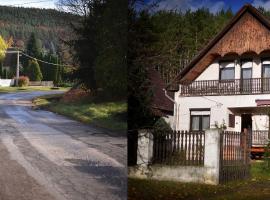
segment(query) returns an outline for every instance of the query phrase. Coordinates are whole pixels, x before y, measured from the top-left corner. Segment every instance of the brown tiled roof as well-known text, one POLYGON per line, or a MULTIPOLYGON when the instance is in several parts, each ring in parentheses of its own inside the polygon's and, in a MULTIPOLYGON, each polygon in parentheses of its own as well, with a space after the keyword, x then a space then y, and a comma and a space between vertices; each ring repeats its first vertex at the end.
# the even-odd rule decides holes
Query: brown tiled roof
MULTIPOLYGON (((152 68, 148 70, 148 73, 151 84, 153 94, 152 105, 151 104, 152 111, 155 115, 159 116, 163 116, 167 114, 165 113, 172 112, 173 112, 174 108, 174 106, 173 102, 166 97, 163 89, 166 87, 164 82, 161 77, 160 73, 154 69, 153 70, 152 68)), ((169 94, 173 99, 174 97, 174 93, 168 92, 168 96, 169 94)))

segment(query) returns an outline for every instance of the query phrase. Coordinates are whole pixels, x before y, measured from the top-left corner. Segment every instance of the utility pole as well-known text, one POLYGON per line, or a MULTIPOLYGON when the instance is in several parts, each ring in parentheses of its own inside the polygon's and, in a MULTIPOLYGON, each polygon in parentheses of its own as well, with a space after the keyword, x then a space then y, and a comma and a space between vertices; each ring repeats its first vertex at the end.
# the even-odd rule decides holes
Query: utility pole
POLYGON ((16 75, 16 86, 18 87, 19 73, 19 55, 20 57, 19 53, 21 52, 17 51, 17 62, 16 75))

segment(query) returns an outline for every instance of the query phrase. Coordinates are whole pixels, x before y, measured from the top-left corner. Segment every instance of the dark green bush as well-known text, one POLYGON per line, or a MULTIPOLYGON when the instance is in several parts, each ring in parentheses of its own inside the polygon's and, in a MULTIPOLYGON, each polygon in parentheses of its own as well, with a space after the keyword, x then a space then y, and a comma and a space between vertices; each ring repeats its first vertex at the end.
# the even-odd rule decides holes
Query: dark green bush
POLYGON ((163 119, 165 118, 159 118, 155 123, 153 127, 153 130, 154 134, 163 134, 161 133, 171 132, 172 130, 172 129, 168 123, 163 119))

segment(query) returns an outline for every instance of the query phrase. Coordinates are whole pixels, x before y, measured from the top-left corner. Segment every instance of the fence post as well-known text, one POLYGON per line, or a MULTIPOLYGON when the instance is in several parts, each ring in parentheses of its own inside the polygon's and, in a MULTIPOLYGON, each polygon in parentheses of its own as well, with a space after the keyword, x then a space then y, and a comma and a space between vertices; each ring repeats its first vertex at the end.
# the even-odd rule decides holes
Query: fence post
POLYGON ((214 184, 216 185, 219 184, 219 179, 220 159, 220 136, 221 130, 217 129, 210 129, 205 131, 205 144, 204 163, 205 168, 206 166, 207 171, 205 175, 205 183, 214 184))
POLYGON ((138 140, 137 157, 137 165, 143 167, 147 167, 150 162, 151 164, 151 162, 153 155, 153 135, 151 131, 146 129, 143 129, 138 131, 138 140))

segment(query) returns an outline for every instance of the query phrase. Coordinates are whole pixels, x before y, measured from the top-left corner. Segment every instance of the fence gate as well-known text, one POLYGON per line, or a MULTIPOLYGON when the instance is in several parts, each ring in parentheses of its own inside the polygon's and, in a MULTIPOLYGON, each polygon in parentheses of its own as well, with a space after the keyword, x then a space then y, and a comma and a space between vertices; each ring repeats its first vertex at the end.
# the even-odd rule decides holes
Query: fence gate
POLYGON ((225 183, 232 180, 242 179, 249 178, 250 176, 250 142, 249 135, 247 131, 241 132, 226 131, 222 131, 221 133, 220 140, 220 165, 219 182, 221 183, 225 183))

